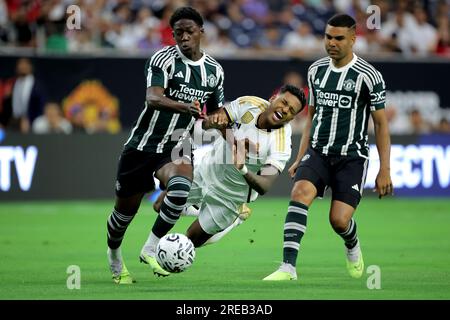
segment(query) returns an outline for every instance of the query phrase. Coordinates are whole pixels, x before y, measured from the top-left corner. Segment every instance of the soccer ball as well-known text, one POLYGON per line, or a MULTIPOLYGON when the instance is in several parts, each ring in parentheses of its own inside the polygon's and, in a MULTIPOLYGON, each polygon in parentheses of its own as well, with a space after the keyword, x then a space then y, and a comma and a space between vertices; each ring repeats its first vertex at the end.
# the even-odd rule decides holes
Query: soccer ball
POLYGON ((161 267, 167 271, 173 273, 179 273, 191 266, 195 258, 195 249, 192 241, 183 234, 175 233, 170 233, 161 238, 157 246, 156 253, 156 258, 161 267))

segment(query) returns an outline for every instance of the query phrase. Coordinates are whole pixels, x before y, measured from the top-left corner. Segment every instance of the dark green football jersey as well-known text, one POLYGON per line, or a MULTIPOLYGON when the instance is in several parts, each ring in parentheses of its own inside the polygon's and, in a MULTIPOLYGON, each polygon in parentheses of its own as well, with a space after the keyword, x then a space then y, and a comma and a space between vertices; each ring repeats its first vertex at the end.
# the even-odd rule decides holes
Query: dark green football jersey
POLYGON ((314 106, 316 110, 312 123, 310 135, 310 145, 315 149, 326 155, 358 156, 368 158, 369 151, 367 130, 370 113, 385 107, 385 83, 380 72, 363 59, 355 55, 350 63, 341 68, 334 67, 329 57, 322 58, 313 63, 308 70, 309 100, 309 105, 314 106))
MULTIPOLYGON (((156 52, 149 60, 146 65, 147 81, 147 87, 156 86, 165 88, 164 95, 168 98, 179 102, 190 103, 195 100, 199 101, 201 105, 206 107, 208 113, 223 106, 224 100, 223 84, 224 78, 224 73, 220 64, 205 52, 199 61, 192 61, 183 55, 177 46, 168 46, 156 52)), ((135 123, 129 138, 125 144, 140 150, 155 153, 163 153, 170 152, 180 141, 190 137, 195 120, 189 113, 178 113, 167 110, 157 110, 146 104, 144 109, 135 123)))

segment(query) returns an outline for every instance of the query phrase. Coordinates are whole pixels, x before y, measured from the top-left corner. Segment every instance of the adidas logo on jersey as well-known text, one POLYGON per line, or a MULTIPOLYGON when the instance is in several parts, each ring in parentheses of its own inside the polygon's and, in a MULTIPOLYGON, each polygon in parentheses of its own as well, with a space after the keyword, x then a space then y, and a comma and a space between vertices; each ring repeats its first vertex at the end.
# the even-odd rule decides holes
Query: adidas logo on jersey
POLYGON ((356 184, 352 186, 352 190, 353 189, 359 192, 359 186, 356 184))
POLYGON ((319 85, 320 84, 320 80, 318 79, 316 79, 314 83, 315 85, 319 85))
POLYGON ((175 74, 175 77, 183 78, 184 76, 181 70, 179 72, 175 74))

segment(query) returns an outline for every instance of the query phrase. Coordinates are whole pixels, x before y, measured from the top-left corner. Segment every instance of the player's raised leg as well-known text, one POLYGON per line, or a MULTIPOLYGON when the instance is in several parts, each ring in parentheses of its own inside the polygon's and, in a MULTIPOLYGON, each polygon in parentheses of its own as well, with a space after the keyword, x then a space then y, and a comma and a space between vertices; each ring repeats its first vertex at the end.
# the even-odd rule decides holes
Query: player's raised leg
POLYGON ((217 242, 233 229, 247 219, 251 214, 251 209, 245 204, 239 205, 237 211, 230 209, 229 206, 224 204, 221 199, 215 196, 207 195, 203 198, 203 202, 199 210, 198 218, 191 225, 187 231, 186 235, 191 239, 195 247, 199 247, 203 245, 210 244, 217 242))
POLYGON ((196 219, 190 226, 187 231, 186 235, 193 243, 196 248, 197 248, 205 244, 207 241, 212 235, 213 234, 209 234, 203 230, 198 219, 196 219))
POLYGON ((359 278, 362 276, 364 269, 364 263, 357 233, 357 226, 355 220, 352 218, 355 208, 350 205, 338 200, 333 200, 329 216, 330 222, 335 232, 344 240, 346 255, 346 261, 347 269, 351 277, 355 278, 359 278))
POLYGON ((248 207, 246 203, 244 203, 239 206, 237 213, 238 213, 238 217, 236 218, 232 224, 223 230, 215 234, 206 241, 205 245, 208 244, 212 244, 217 242, 223 238, 223 237, 245 221, 250 217, 252 213, 252 209, 248 207))
POLYGON ((157 171, 156 175, 167 188, 167 192, 161 205, 158 216, 155 222, 148 238, 141 251, 140 261, 149 264, 155 274, 163 276, 169 275, 169 273, 160 267, 155 258, 156 251, 156 247, 161 237, 162 237, 170 231, 177 221, 181 212, 185 205, 190 191, 192 178, 192 165, 187 163, 177 164, 170 162, 157 171))
POLYGON ((297 280, 296 265, 301 240, 306 230, 308 208, 317 194, 317 190, 313 183, 306 180, 301 180, 296 182, 291 193, 291 200, 289 203, 288 212, 286 216, 284 227, 283 260, 281 266, 274 272, 262 280, 272 280, 276 281, 281 280, 297 280))

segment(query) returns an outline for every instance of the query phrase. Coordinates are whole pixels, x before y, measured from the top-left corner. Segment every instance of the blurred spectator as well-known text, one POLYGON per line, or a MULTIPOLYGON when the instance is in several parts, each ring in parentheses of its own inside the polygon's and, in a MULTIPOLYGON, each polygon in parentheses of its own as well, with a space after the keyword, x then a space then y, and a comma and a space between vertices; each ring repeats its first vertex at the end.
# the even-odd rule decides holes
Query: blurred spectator
POLYGON ((303 77, 299 72, 290 70, 292 71, 290 71, 286 72, 283 78, 283 85, 284 85, 288 84, 293 85, 301 89, 304 89, 306 84, 303 77))
POLYGON ((304 56, 305 54, 316 53, 323 51, 323 46, 321 41, 312 33, 312 29, 309 23, 305 21, 299 24, 296 30, 289 32, 283 40, 282 47, 288 51, 290 55, 297 56, 304 56))
POLYGON ((218 36, 217 40, 213 42, 210 42, 204 46, 205 51, 212 55, 213 56, 220 55, 224 57, 231 57, 237 53, 238 49, 238 48, 230 39, 226 30, 220 30, 218 36))
POLYGON ((136 33, 131 23, 132 21, 132 13, 130 7, 125 3, 119 3, 113 10, 113 15, 111 21, 111 27, 105 34, 105 39, 112 47, 123 50, 132 51, 137 48, 137 44, 139 40, 139 34, 136 33))
POLYGON ((71 35, 68 39, 68 49, 70 52, 83 53, 90 53, 95 52, 98 48, 94 40, 93 40, 91 31, 86 29, 77 30, 71 31, 71 35))
POLYGON ((267 50, 276 49, 280 47, 281 45, 281 36, 280 32, 278 28, 275 24, 272 24, 261 30, 262 34, 260 34, 258 38, 254 43, 257 49, 262 49, 267 50))
POLYGON ((163 15, 161 19, 159 29, 161 38, 161 42, 163 47, 169 45, 175 45, 175 40, 173 39, 172 30, 169 23, 170 16, 174 13, 174 9, 168 6, 167 5, 163 12, 163 15))
POLYGON ((158 29, 154 28, 147 28, 146 33, 143 38, 139 40, 137 46, 140 51, 149 51, 154 52, 162 48, 161 39, 161 37, 158 29))
MULTIPOLYGON (((319 52, 314 44, 312 36, 322 38, 326 22, 335 13, 344 12, 354 17, 357 22, 357 40, 355 51, 367 54, 380 53, 400 53, 406 55, 425 55, 436 54, 449 57, 449 9, 448 0, 419 1, 405 0, 394 1, 376 0, 111 0, 82 0, 78 1, 62 0, 34 0, 30 1, 12 0, 0 0, 0 43, 10 46, 20 46, 64 52, 67 48, 71 52, 91 52, 101 48, 124 50, 128 52, 154 51, 166 45, 174 45, 172 31, 168 23, 168 19, 175 8, 184 5, 191 5, 198 9, 204 17, 204 45, 215 47, 215 42, 230 43, 224 38, 225 34, 239 49, 235 53, 247 56, 256 53, 251 49, 260 49, 257 54, 275 55, 315 55, 319 52), (66 8, 72 4, 78 5, 81 10, 81 30, 65 30, 66 8), (380 32, 370 32, 366 27, 367 17, 366 9, 370 5, 377 5, 380 9, 382 26, 380 32), (280 46, 287 48, 280 52, 280 46), (298 29, 300 23, 305 26, 298 29)), ((221 57, 221 51, 216 56, 221 57)))
MULTIPOLYGON (((411 127, 410 123, 409 114, 403 110, 401 111, 394 105, 391 104, 386 106, 385 110, 386 116, 389 126, 389 130, 391 134, 396 134, 400 135, 405 134, 411 132, 411 127)), ((373 122, 369 120, 369 131, 372 135, 374 133, 373 122)))
POLYGON ((157 29, 160 23, 159 21, 160 20, 155 17, 150 9, 146 7, 141 7, 137 13, 136 17, 136 21, 134 22, 134 26, 135 32, 137 37, 142 38, 146 35, 148 30, 151 29, 157 29))
POLYGON ((22 58, 17 61, 16 68, 16 77, 13 84, 12 89, 9 95, 5 95, 3 103, 2 114, 7 129, 25 133, 29 132, 33 121, 42 114, 45 101, 44 95, 38 80, 35 77, 33 73, 33 67, 31 61, 26 58, 22 58))
POLYGON ((12 13, 11 18, 13 25, 11 32, 11 39, 13 39, 13 43, 15 43, 19 46, 28 47, 32 47, 36 45, 35 40, 36 40, 35 36, 35 32, 36 24, 32 22, 27 19, 27 7, 21 6, 14 12, 10 12, 12 13))
POLYGON ((415 35, 414 35, 416 24, 414 17, 400 6, 395 13, 391 14, 386 22, 381 25, 380 37, 388 50, 396 52, 400 52, 406 55, 411 55, 415 41, 414 39, 415 35))
POLYGON ((416 7, 414 11, 414 16, 416 20, 416 24, 414 32, 414 43, 413 50, 416 55, 422 56, 426 56, 436 51, 438 40, 438 34, 436 30, 432 25, 428 23, 428 19, 426 11, 420 7, 416 7))
POLYGON ((440 55, 450 57, 450 29, 449 16, 447 12, 445 13, 439 13, 439 14, 436 19, 437 23, 437 31, 438 37, 437 44, 436 53, 440 55))
POLYGON ((46 27, 47 32, 46 49, 47 51, 56 52, 67 52, 68 46, 68 42, 64 32, 65 24, 63 20, 59 22, 47 22, 46 27))
POLYGON ((435 131, 439 133, 448 134, 450 134, 450 123, 448 119, 444 117, 439 121, 438 126, 437 126, 435 131))
POLYGON ((257 26, 254 20, 245 16, 242 12, 240 7, 238 3, 233 0, 227 7, 227 15, 230 21, 229 34, 233 42, 237 45, 242 48, 246 48, 251 46, 252 42, 252 36, 256 34, 257 30, 257 26))
POLYGON ((4 43, 8 41, 8 29, 7 29, 9 21, 8 18, 8 12, 6 4, 4 0, 0 0, 0 44, 4 43))
POLYGON ((72 128, 74 133, 87 133, 87 131, 85 125, 83 110, 81 106, 77 106, 77 107, 72 108, 68 114, 72 128))
POLYGON ((379 39, 378 32, 377 30, 369 30, 363 35, 357 36, 356 41, 354 46, 354 50, 356 53, 368 55, 376 55, 382 53, 384 50, 379 39))
POLYGON ((410 125, 408 134, 426 134, 431 132, 431 125, 425 120, 421 114, 418 109, 413 109, 410 113, 409 115, 410 125))
POLYGON ((267 1, 261 0, 240 0, 236 1, 244 14, 246 16, 250 18, 258 24, 264 25, 272 23, 272 16, 268 6, 267 1))
POLYGON ((291 7, 290 6, 286 6, 279 12, 278 17, 278 23, 280 31, 284 39, 285 36, 290 32, 294 30, 296 30, 300 23, 299 19, 296 17, 291 7))
POLYGON ((64 118, 62 114, 62 110, 58 104, 53 102, 50 102, 45 105, 44 114, 36 118, 32 126, 32 132, 38 134, 44 134, 57 133, 70 134, 72 131, 72 127, 69 121, 64 118))

